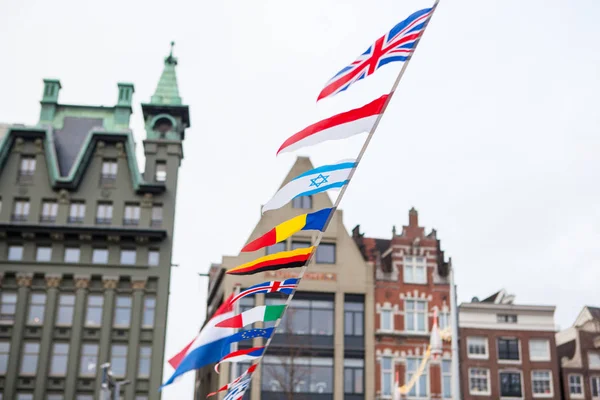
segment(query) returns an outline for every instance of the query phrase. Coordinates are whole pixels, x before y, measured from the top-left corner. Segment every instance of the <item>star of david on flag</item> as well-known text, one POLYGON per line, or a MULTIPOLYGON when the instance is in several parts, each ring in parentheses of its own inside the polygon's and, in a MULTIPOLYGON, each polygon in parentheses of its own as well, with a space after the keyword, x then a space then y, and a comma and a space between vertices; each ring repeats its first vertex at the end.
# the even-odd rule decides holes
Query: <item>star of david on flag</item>
POLYGON ((356 165, 356 160, 346 160, 329 165, 325 165, 308 171, 301 174, 282 187, 263 207, 262 212, 281 208, 296 197, 308 196, 334 189, 340 189, 349 182, 349 178, 356 165))

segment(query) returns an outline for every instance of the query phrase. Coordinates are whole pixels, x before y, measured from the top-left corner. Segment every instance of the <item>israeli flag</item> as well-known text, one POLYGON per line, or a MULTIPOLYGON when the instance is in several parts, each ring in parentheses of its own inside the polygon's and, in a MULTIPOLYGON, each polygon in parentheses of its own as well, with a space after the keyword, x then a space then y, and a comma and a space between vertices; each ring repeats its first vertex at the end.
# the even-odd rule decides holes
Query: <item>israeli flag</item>
POLYGON ((269 210, 279 209, 292 200, 297 197, 313 195, 322 192, 333 189, 340 189, 349 182, 349 177, 352 171, 356 166, 356 160, 344 160, 331 165, 322 166, 308 171, 296 177, 284 186, 274 195, 272 199, 263 206, 262 213, 269 210))

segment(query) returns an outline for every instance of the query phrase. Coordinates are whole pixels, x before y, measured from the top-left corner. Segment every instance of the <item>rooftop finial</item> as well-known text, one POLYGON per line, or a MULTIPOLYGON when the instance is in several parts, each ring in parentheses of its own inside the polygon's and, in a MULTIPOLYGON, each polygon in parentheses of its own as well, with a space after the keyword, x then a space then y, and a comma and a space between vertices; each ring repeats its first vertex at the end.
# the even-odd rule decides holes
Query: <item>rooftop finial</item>
POLYGON ((170 45, 171 45, 170 53, 168 57, 165 59, 165 63, 173 65, 177 65, 177 58, 173 56, 173 51, 175 43, 174 41, 171 41, 170 45))

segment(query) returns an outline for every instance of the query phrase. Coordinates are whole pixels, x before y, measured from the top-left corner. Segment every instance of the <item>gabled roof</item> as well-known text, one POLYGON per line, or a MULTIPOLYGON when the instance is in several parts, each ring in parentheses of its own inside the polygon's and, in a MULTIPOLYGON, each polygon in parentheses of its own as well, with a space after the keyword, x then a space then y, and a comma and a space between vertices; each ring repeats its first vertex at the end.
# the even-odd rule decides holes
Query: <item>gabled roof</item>
POLYGON ((131 130, 115 131, 108 131, 99 127, 92 128, 80 138, 82 142, 77 152, 73 152, 73 146, 68 145, 61 139, 57 139, 57 132, 52 127, 44 126, 27 127, 23 126, 12 126, 0 142, 0 170, 4 165, 17 137, 33 137, 42 139, 51 184, 53 188, 75 190, 78 186, 91 159, 96 144, 99 140, 123 142, 134 188, 138 192, 146 192, 159 193, 164 191, 166 186, 162 183, 146 182, 139 172, 135 154, 135 147, 131 130), (62 159, 62 168, 59 159, 62 159))

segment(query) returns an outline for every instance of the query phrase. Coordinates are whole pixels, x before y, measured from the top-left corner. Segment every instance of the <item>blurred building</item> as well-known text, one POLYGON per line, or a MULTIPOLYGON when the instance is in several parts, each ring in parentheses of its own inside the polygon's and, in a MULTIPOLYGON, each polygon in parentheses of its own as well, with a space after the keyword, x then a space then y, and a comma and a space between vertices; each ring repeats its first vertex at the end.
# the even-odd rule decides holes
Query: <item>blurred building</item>
MULTIPOLYGON (((366 237, 360 230, 360 225, 354 228, 352 234, 364 257, 374 270, 375 288, 374 323, 371 329, 375 337, 375 388, 377 398, 384 399, 392 398, 394 389, 409 382, 420 366, 430 341, 434 315, 437 311, 439 328, 444 332, 450 329, 450 288, 448 278, 450 264, 446 262, 435 229, 428 233, 419 225, 417 212, 413 207, 408 214, 409 223, 398 232, 393 228, 391 238, 387 239, 366 237), (396 374, 399 378, 396 384, 396 374)), ((451 397, 451 353, 450 342, 445 341, 442 345, 442 353, 430 359, 423 373, 407 394, 407 398, 436 399, 451 397)))
MULTIPOLYGON (((274 337, 245 397, 253 400, 290 399, 373 399, 374 387, 374 338, 372 334, 374 301, 374 273, 343 225, 343 211, 337 210, 300 285, 274 337)), ((211 266, 207 311, 207 315, 212 315, 218 307, 238 286, 242 289, 265 281, 282 280, 297 276, 299 269, 289 269, 244 276, 225 275, 225 270, 271 253, 309 246, 315 241, 318 231, 301 231, 284 242, 256 252, 223 257, 222 264, 211 266)), ((253 240, 278 224, 297 215, 333 206, 327 194, 321 193, 310 197, 301 197, 280 209, 268 212, 262 216, 249 239, 253 240)), ((231 381, 245 370, 251 364, 238 364, 229 368, 222 366, 218 376, 210 366, 201 370, 196 375, 195 399, 205 399, 207 393, 231 381)), ((240 301, 240 312, 259 305, 281 303, 288 297, 280 294, 247 296, 240 301)), ((308 158, 299 157, 283 183, 314 167, 308 158)), ((240 348, 261 345, 263 338, 240 343, 240 348)))
POLYGON ((562 393, 563 399, 600 399, 600 308, 585 306, 571 327, 556 334, 557 351, 561 370, 562 393))
POLYGON ((559 366, 556 352, 554 312, 555 306, 519 305, 514 303, 514 296, 502 290, 481 301, 476 298, 471 302, 461 304, 459 308, 459 325, 462 395, 465 400, 483 399, 516 398, 528 399, 545 398, 557 399, 561 397, 560 391, 559 366))
POLYGON ((0 127, 0 239, 0 398, 22 400, 97 400, 100 387, 100 365, 110 361, 114 378, 130 380, 123 393, 123 400, 159 399, 164 352, 176 192, 185 130, 190 126, 189 111, 179 97, 175 68, 177 60, 171 55, 165 59, 163 72, 151 102, 142 105, 146 134, 143 146, 145 157, 144 173, 139 172, 131 127, 133 84, 119 82, 115 106, 97 106, 59 103, 60 81, 51 79, 44 80, 39 123, 34 126, 13 125, 0 127))

